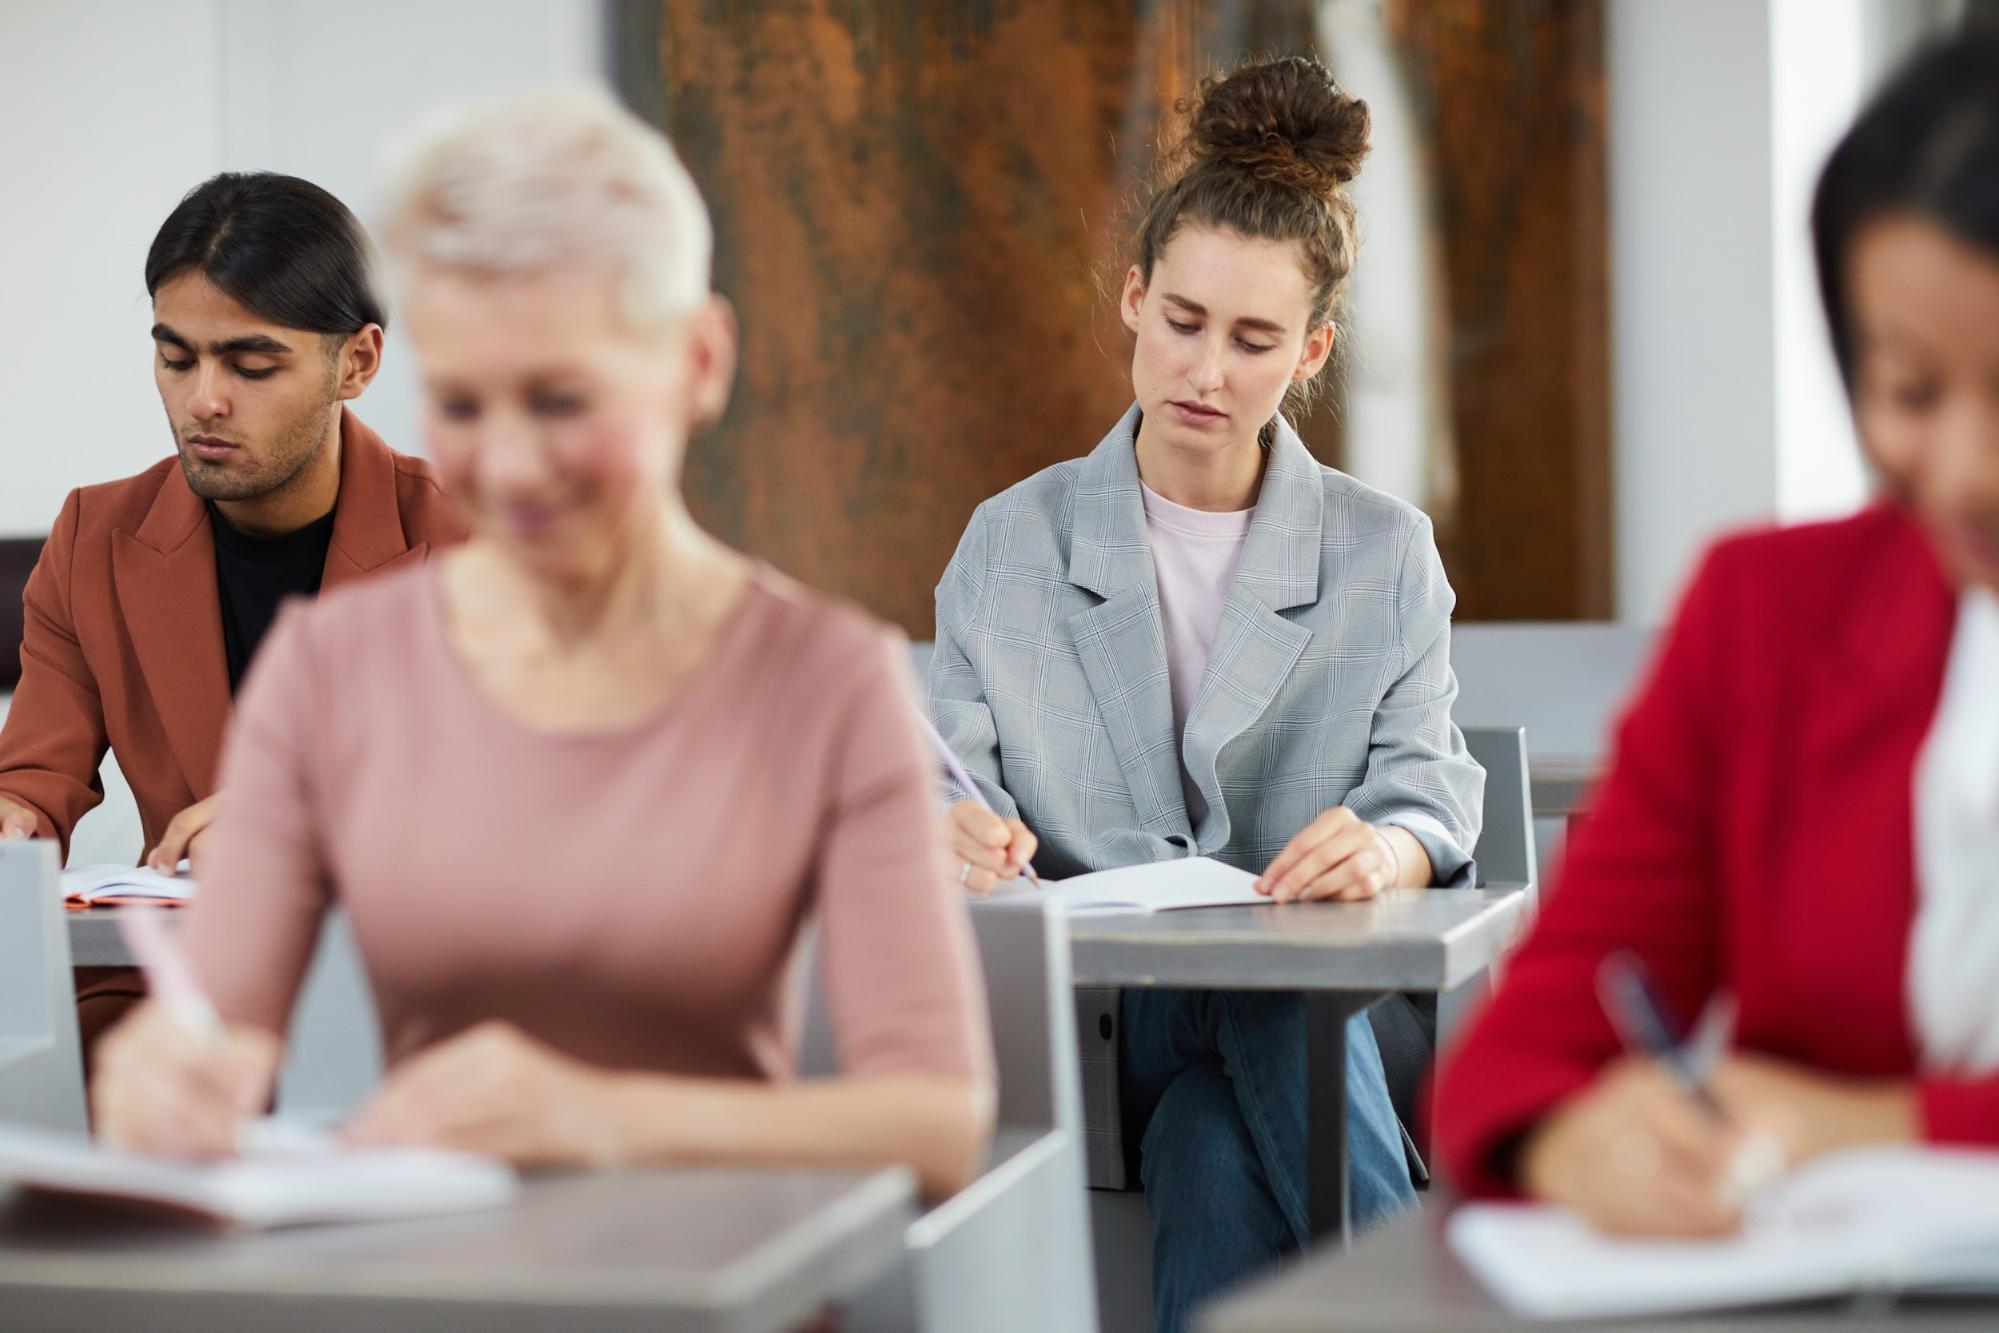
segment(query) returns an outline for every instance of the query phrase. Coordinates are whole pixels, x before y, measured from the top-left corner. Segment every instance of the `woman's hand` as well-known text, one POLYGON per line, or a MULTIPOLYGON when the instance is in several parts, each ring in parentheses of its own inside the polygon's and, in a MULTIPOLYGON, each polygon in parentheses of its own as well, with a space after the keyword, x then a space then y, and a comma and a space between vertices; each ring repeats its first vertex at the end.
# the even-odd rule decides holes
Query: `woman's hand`
POLYGON ((1592 1087, 1550 1116, 1527 1140, 1521 1155, 1521 1181, 1527 1192, 1576 1210, 1603 1231, 1632 1235, 1695 1236, 1722 1234, 1738 1226, 1741 1197, 1778 1172, 1838 1149, 1911 1140, 1917 1133, 1914 1094, 1905 1082, 1865 1082, 1818 1072, 1767 1057, 1737 1053, 1720 1061, 1707 1084, 1724 1114, 1720 1117, 1692 1101, 1655 1062, 1627 1059, 1607 1069, 1592 1087))
POLYGON ((1814 1070, 1765 1056, 1738 1052, 1720 1061, 1709 1081, 1710 1090, 1736 1124, 1779 1145, 1789 1165, 1799 1165, 1831 1151, 1876 1144, 1910 1142, 1919 1137, 1919 1121, 1913 1089, 1902 1080, 1858 1080, 1814 1070))
POLYGON ((1519 1158, 1521 1187, 1531 1196, 1575 1210, 1600 1231, 1622 1236, 1709 1237, 1732 1233, 1740 1224, 1740 1201, 1736 1196, 1737 1163, 1746 1143, 1741 1129, 1691 1099, 1656 1062, 1628 1057, 1606 1068, 1592 1085, 1550 1114, 1526 1139, 1519 1158))
POLYGON ((276 1036, 254 1028, 236 1028, 214 1037, 197 1036, 155 1001, 145 1001, 103 1036, 97 1047, 90 1092, 94 1130, 106 1142, 122 1149, 163 1156, 208 1159, 234 1156, 239 1126, 260 1115, 267 1104, 282 1049, 276 1036))
POLYGON ((357 1147, 423 1146, 486 1154, 523 1166, 601 1168, 619 1163, 626 1155, 617 1107, 617 1074, 578 1062, 502 1021, 488 1021, 444 1041, 395 1067, 372 1099, 342 1131, 343 1140, 357 1147))
POLYGON ((972 893, 984 897, 1002 880, 1013 880, 1021 874, 1038 848, 1038 840, 1022 821, 1004 819, 978 802, 970 799, 957 802, 947 811, 946 834, 949 853, 960 866, 960 882, 972 893))
POLYGON ((1366 823, 1343 806, 1322 813, 1294 837, 1255 883, 1256 889, 1280 903, 1295 901, 1362 901, 1404 882, 1406 843, 1421 854, 1414 838, 1398 829, 1387 829, 1366 823))

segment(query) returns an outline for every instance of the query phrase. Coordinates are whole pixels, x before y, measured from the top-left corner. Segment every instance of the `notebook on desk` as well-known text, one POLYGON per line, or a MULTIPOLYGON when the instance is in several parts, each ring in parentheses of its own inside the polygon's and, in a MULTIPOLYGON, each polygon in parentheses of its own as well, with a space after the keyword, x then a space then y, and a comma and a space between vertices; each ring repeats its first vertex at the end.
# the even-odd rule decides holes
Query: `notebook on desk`
POLYGON ((1714 1241, 1629 1240, 1602 1236, 1567 1210, 1538 1205, 1467 1205, 1451 1218, 1446 1231, 1451 1250, 1513 1314, 1534 1318, 1591 1319, 1664 1314, 1808 1300, 1868 1291, 1999 1295, 1999 1152, 1884 1147, 1838 1154, 1809 1165, 1756 1201, 1741 1235, 1714 1241))
MULTIPOLYGON (((1205 907, 1268 904, 1270 899, 1251 888, 1257 877, 1206 856, 1136 865, 1043 882, 1043 893, 1062 902, 1070 915, 1144 913, 1205 907)), ((1014 891, 1033 892, 1024 886, 1014 891)))
POLYGON ((519 1190, 516 1175, 505 1163, 466 1154, 418 1149, 354 1151, 340 1149, 328 1135, 265 1121, 245 1144, 245 1156, 217 1163, 194 1163, 141 1156, 99 1147, 80 1137, 29 1125, 0 1124, 0 1182, 35 1192, 175 1215, 232 1229, 259 1230, 313 1223, 378 1221, 488 1209, 509 1202, 519 1190))
POLYGON ((66 905, 75 910, 101 906, 132 905, 176 907, 191 901, 198 891, 198 884, 185 873, 169 876, 145 867, 106 865, 88 865, 65 870, 60 876, 66 905))

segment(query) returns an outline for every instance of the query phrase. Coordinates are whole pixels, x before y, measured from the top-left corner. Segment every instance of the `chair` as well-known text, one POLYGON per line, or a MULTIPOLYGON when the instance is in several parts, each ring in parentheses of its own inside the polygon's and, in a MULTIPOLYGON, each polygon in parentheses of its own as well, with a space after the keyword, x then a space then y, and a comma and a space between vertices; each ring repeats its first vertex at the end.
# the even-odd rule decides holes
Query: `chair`
MULTIPOLYGON (((1067 934, 1060 907, 1034 897, 976 902, 968 906, 986 983, 999 1085, 997 1131, 988 1167, 969 1186, 913 1221, 906 1235, 908 1262, 850 1305, 848 1323, 857 1328, 932 1333, 996 1333, 1023 1329, 1095 1332, 1091 1239, 1086 1216, 1081 1120, 1067 934)), ((815 950, 801 1068, 806 1073, 831 1073, 835 1068, 824 1006, 818 1002, 815 950)))
POLYGON ((37 839, 0 844, 0 1120, 23 1121, 81 1133, 87 1128, 80 1048, 65 910, 60 889, 55 843, 37 839))
POLYGON ((1533 830, 1532 798, 1526 728, 1518 727, 1467 727, 1463 732, 1469 753, 1486 772, 1482 830, 1476 849, 1478 887, 1537 886, 1538 865, 1533 830))

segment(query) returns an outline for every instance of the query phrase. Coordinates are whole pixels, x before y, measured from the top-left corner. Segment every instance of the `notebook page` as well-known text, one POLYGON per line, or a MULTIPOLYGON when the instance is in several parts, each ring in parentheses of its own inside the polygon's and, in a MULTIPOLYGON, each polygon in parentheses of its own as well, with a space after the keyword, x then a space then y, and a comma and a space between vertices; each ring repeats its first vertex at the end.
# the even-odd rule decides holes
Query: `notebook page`
POLYGON ((1536 1318, 1606 1318, 1752 1305, 1835 1294, 1855 1288, 1869 1259, 1857 1235, 1843 1230, 1770 1229, 1723 1241, 1655 1241, 1603 1237, 1569 1211, 1542 1205, 1465 1205, 1447 1223, 1447 1241, 1454 1254, 1512 1314, 1536 1318))
POLYGON ((1884 1147, 1838 1154, 1807 1166, 1753 1203, 1742 1235, 1717 1241, 1652 1241, 1606 1238, 1563 1209, 1530 1205, 1472 1205, 1452 1217, 1447 1234, 1452 1250, 1510 1310, 1522 1315, 1581 1318, 1649 1314, 1766 1303, 1842 1292, 1863 1287, 1990 1286, 1999 1278, 1999 1152, 1884 1147))
POLYGON ((1048 891, 1063 902, 1071 914, 1162 911, 1209 906, 1266 904, 1271 900, 1252 889, 1255 876, 1208 857, 1197 857, 1143 864, 1045 882, 1048 891))
POLYGON ((198 893, 198 884, 186 875, 168 876, 144 867, 90 865, 62 871, 60 882, 65 898, 73 902, 92 903, 113 899, 124 901, 146 900, 178 903, 190 900, 198 893))
POLYGON ((489 1208, 505 1203, 518 1192, 517 1178, 505 1163, 471 1155, 430 1150, 347 1151, 325 1137, 317 1146, 307 1135, 272 1131, 253 1141, 254 1156, 218 1163, 193 1163, 142 1156, 100 1147, 80 1137, 28 1125, 0 1124, 0 1180, 44 1191, 168 1205, 244 1227, 258 1229, 312 1222, 383 1220, 489 1208))

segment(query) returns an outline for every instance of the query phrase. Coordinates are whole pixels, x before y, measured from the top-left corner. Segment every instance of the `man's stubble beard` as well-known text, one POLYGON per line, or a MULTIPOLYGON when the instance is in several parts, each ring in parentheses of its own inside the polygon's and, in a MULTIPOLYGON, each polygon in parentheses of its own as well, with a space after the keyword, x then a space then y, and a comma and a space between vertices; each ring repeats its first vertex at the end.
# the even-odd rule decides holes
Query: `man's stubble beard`
POLYGON ((192 456, 183 442, 178 447, 179 456, 186 482, 197 495, 210 501, 243 501, 257 499, 279 492, 297 480, 319 457, 326 444, 333 411, 338 401, 329 383, 324 399, 308 412, 292 420, 261 461, 251 465, 212 465, 192 456))

